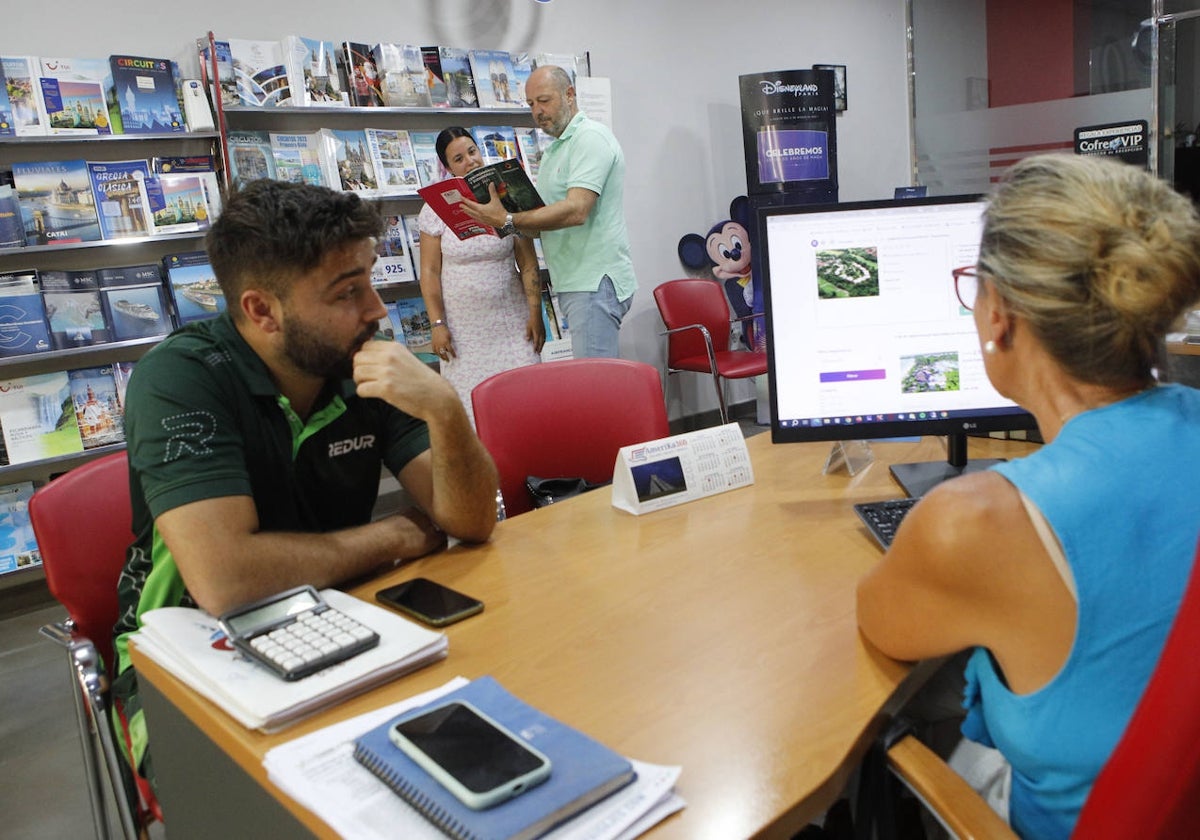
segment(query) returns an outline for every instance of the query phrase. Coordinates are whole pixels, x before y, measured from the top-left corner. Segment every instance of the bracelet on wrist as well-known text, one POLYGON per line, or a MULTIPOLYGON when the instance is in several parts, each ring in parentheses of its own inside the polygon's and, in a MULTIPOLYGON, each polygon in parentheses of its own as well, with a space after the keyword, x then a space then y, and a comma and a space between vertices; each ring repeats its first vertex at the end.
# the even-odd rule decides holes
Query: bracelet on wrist
POLYGON ((447 326, 445 319, 437 319, 432 322, 432 327, 443 327, 447 326))

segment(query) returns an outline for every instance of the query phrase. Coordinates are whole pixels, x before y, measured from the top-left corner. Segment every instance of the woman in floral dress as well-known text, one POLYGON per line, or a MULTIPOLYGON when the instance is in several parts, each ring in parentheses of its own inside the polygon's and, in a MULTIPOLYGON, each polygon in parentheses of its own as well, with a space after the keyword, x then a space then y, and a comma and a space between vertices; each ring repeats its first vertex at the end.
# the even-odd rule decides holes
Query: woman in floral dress
MULTIPOLYGON (((427 204, 419 214, 421 268, 420 286, 431 323, 433 350, 441 358, 441 371, 457 391, 473 424, 471 389, 493 374, 516 367, 538 363, 545 336, 541 305, 541 283, 532 240, 517 236, 477 235, 461 241, 427 204)), ((452 126, 440 132, 435 145, 442 163, 452 175, 461 176, 483 164, 482 155, 467 129, 452 126)))

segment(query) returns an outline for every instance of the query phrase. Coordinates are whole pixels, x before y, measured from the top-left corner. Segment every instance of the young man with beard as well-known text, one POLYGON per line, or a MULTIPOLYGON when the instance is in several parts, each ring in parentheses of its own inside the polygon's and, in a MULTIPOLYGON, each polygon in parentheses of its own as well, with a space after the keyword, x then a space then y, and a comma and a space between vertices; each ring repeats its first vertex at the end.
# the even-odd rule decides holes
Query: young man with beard
POLYGON ((146 738, 126 641, 145 610, 168 605, 198 606, 213 615, 303 583, 323 588, 443 547, 447 534, 472 543, 488 539, 496 520, 497 474, 450 384, 397 342, 372 341, 386 310, 369 279, 383 218, 355 194, 264 179, 235 192, 206 236, 209 259, 228 306, 225 314, 178 329, 138 362, 127 389, 126 428, 135 539, 118 587, 122 613, 115 629, 118 660, 113 694, 128 725, 135 766, 152 780, 145 758, 146 738), (382 465, 392 471, 418 507, 371 522, 382 465))

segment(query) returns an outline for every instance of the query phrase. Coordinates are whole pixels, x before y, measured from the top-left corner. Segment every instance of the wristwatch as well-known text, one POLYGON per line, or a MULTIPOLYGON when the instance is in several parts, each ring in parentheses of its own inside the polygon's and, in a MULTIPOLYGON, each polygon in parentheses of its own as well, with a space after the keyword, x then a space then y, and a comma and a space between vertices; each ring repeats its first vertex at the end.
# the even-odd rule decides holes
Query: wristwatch
POLYGON ((501 236, 516 235, 516 228, 513 221, 513 215, 509 212, 506 216, 504 225, 498 231, 501 236))

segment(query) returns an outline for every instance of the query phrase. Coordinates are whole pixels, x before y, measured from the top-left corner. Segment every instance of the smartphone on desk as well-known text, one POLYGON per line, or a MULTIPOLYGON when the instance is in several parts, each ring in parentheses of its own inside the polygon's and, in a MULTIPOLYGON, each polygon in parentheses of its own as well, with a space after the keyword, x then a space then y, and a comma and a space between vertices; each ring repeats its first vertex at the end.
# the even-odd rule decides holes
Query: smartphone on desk
POLYGON ((442 627, 483 611, 483 602, 427 578, 419 577, 379 591, 375 595, 378 601, 435 627, 442 627))
POLYGON ((546 780, 551 772, 550 759, 466 701, 450 701, 394 725, 389 732, 391 742, 472 810, 482 810, 501 803, 546 780))

